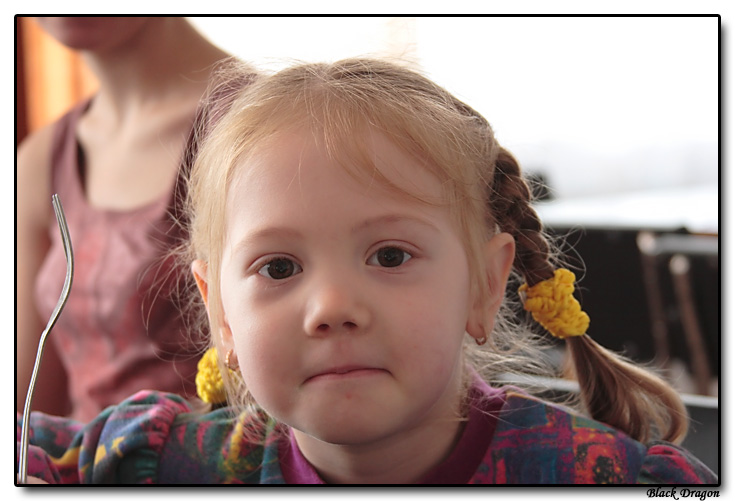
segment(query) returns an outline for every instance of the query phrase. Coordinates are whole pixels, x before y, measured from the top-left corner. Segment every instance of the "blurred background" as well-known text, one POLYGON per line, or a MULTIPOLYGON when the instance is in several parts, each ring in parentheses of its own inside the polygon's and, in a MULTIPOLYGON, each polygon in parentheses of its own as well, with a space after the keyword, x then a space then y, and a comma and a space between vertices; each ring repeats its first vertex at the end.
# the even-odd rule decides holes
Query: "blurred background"
MULTIPOLYGON (((495 127, 500 141, 518 156, 527 170, 544 174, 558 197, 585 196, 655 188, 717 184, 718 106, 718 19, 714 17, 430 17, 409 18, 371 17, 286 17, 280 18, 196 17, 190 19, 210 39, 228 52, 264 67, 279 68, 294 60, 330 60, 357 55, 379 55, 399 59, 420 69, 485 115, 495 127)), ((21 87, 32 92, 34 99, 26 105, 28 128, 32 130, 58 116, 71 103, 92 92, 96 84, 77 58, 44 35, 30 18, 20 19, 19 46, 25 54, 19 60, 25 82, 21 87)))
MULTIPOLYGON (((719 18, 711 17, 198 17, 190 19, 201 32, 226 51, 263 68, 277 69, 295 61, 331 60, 358 55, 389 57, 422 71, 483 114, 495 128, 499 141, 517 156, 536 188, 538 211, 553 235, 565 238, 567 253, 580 281, 582 306, 592 317, 590 333, 599 343, 659 369, 687 397, 695 428, 687 445, 718 472, 718 454, 710 446, 717 437, 720 362, 719 175, 719 18)), ((76 56, 45 35, 30 18, 16 18, 17 140, 58 117, 75 102, 94 92, 97 83, 76 56)))

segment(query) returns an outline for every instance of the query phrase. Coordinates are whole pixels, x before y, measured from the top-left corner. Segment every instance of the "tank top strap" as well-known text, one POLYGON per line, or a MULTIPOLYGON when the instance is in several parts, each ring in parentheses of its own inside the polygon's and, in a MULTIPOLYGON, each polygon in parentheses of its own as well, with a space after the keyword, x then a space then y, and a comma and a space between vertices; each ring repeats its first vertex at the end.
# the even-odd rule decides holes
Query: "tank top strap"
POLYGON ((79 159, 79 146, 76 136, 77 125, 81 117, 89 107, 93 98, 89 97, 81 101, 61 117, 57 122, 52 135, 51 156, 51 193, 63 194, 66 198, 84 196, 80 191, 79 180, 79 159))

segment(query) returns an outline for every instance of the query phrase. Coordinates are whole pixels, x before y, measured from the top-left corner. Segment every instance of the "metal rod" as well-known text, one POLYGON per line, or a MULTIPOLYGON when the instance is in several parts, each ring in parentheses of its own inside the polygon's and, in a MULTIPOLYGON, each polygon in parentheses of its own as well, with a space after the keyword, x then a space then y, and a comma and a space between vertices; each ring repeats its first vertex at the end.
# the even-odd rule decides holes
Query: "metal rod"
POLYGON ((65 280, 60 297, 40 338, 38 349, 24 407, 21 436, 21 445, 19 465, 19 483, 27 483, 27 460, 29 440, 29 422, 35 384, 39 371, 47 336, 55 324, 68 298, 73 279, 74 261, 71 241, 65 215, 58 194, 53 194, 52 203, 61 234, 67 263, 65 280))

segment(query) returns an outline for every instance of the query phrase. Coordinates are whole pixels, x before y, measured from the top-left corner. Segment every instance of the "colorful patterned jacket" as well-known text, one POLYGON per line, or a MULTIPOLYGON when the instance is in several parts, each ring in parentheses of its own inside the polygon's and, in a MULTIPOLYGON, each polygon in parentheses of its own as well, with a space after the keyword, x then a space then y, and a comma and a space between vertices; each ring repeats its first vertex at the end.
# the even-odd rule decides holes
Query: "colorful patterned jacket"
MULTIPOLYGON (((243 430, 252 425, 245 414, 235 417, 227 408, 208 413, 195 413, 186 401, 175 395, 144 391, 107 410, 86 426, 65 419, 32 413, 28 474, 53 483, 126 483, 191 484, 232 483, 268 484, 321 482, 319 476, 303 458, 288 431, 272 422, 261 429, 265 440, 256 444, 245 440, 243 430)), ((461 455, 453 453, 436 471, 457 470, 456 474, 434 475, 425 482, 489 484, 603 484, 607 483, 718 484, 718 479, 705 465, 687 451, 670 443, 658 442, 646 446, 607 426, 527 395, 513 388, 493 389, 484 384, 472 388, 486 401, 496 401, 496 407, 471 411, 470 419, 457 448, 464 448, 461 455), (450 463, 460 456, 468 467, 460 468, 450 463)))

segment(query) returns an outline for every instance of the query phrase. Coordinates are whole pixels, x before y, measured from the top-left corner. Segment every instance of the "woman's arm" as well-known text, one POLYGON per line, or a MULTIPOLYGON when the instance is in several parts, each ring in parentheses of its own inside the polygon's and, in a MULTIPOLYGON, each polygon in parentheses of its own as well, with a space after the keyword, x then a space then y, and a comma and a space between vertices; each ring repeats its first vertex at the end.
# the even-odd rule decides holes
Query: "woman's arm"
MULTIPOLYGON (((34 289, 36 276, 49 248, 48 226, 52 212, 50 186, 50 151, 53 128, 49 126, 33 134, 20 145, 17 152, 16 183, 16 317, 17 321, 16 340, 16 410, 22 413, 35 360, 39 339, 48 319, 40 318, 34 298, 34 289)), ((33 409, 64 416, 70 412, 66 373, 54 348, 54 343, 49 341, 45 347, 42 366, 36 384, 33 409)))

